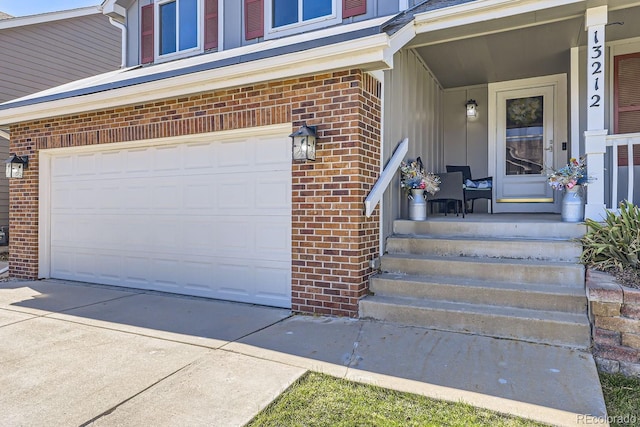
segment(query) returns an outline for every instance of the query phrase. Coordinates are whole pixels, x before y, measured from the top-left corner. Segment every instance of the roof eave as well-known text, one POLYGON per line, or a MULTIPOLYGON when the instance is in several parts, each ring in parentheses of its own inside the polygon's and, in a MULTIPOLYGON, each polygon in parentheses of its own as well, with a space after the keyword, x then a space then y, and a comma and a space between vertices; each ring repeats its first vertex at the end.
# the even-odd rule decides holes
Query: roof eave
POLYGON ((0 125, 7 125, 64 115, 68 115, 153 101, 204 92, 248 85, 269 81, 356 67, 369 71, 391 68, 394 50, 387 35, 383 33, 359 39, 320 47, 313 49, 204 71, 88 94, 9 108, 0 111, 0 125))
POLYGON ((577 3, 585 3, 585 0, 540 0, 532 1, 512 0, 477 0, 471 2, 416 14, 414 20, 417 34, 425 33, 484 21, 527 13, 577 3))

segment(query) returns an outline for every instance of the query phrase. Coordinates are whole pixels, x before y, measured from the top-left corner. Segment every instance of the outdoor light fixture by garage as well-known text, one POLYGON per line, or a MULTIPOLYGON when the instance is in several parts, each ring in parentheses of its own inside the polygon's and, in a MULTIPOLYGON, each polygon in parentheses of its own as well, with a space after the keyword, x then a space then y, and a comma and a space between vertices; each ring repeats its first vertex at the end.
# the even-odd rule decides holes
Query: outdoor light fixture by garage
POLYGON ((477 102, 473 99, 469 99, 466 104, 466 107, 467 117, 476 117, 477 115, 477 106, 478 106, 477 102))
POLYGON ((23 170, 27 168, 28 164, 28 156, 17 156, 16 154, 12 154, 6 161, 6 178, 23 178, 23 170))
POLYGON ((294 161, 309 161, 307 160, 316 161, 316 156, 317 126, 307 126, 305 122, 299 130, 291 134, 292 142, 292 157, 294 161))

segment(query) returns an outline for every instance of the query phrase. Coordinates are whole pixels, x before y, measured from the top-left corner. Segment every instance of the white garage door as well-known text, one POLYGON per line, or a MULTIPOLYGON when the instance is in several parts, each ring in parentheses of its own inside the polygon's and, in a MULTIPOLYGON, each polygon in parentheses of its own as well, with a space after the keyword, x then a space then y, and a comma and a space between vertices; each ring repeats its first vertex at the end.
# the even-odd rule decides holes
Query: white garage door
POLYGON ((179 143, 118 149, 114 146, 77 150, 53 151, 50 157, 50 277, 216 298, 284 307, 291 307, 291 175, 290 144, 286 134, 275 136, 257 136, 195 142, 187 140, 179 143))

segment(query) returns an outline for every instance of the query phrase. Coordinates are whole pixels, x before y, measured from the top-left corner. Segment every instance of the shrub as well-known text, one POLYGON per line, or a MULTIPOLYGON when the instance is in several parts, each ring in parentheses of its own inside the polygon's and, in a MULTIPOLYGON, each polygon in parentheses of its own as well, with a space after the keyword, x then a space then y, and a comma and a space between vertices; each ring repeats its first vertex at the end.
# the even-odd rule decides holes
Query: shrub
POLYGON ((608 211, 604 222, 599 222, 589 219, 585 221, 589 229, 581 241, 583 247, 580 262, 591 268, 598 270, 611 272, 617 275, 626 272, 627 276, 635 277, 637 282, 639 265, 638 254, 640 247, 640 208, 626 201, 620 204, 619 215, 608 211))

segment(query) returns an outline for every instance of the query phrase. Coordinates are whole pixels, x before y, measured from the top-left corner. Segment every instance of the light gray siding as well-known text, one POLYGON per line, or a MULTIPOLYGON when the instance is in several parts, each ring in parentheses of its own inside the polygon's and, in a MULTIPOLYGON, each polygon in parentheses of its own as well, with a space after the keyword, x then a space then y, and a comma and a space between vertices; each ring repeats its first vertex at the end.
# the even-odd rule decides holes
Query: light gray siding
MULTIPOLYGON (((262 42, 261 38, 249 40, 245 40, 244 1, 240 0, 224 0, 221 24, 223 29, 223 49, 226 50, 262 42)), ((127 65, 132 66, 138 64, 140 60, 139 48, 140 44, 140 8, 153 2, 150 0, 133 0, 128 8, 127 24, 128 34, 128 45, 127 65)), ((399 0, 367 0, 367 13, 343 20, 345 24, 386 16, 391 16, 399 13, 399 0)), ((409 6, 414 6, 415 0, 409 0, 409 6)), ((300 27, 300 33, 305 32, 304 27, 300 27)))
MULTIPOLYGON (((442 142, 442 104, 443 90, 414 50, 400 50, 394 57, 394 69, 385 71, 384 88, 384 101, 383 134, 384 142, 383 163, 387 163, 399 142, 405 138, 409 138, 409 150, 407 158, 412 160, 420 156, 428 172, 439 172, 443 170, 444 148, 442 142)), ((383 232, 385 237, 391 234, 393 219, 408 217, 408 203, 404 194, 400 189, 399 176, 391 183, 383 198, 383 232)))
POLYGON ((231 0, 227 0, 224 4, 224 11, 223 22, 228 24, 223 26, 224 33, 223 42, 223 48, 226 50, 241 46, 244 39, 244 25, 243 12, 244 2, 231 0))
MULTIPOLYGON (((486 85, 467 87, 445 90, 443 97, 443 139, 446 149, 444 155, 444 166, 449 165, 466 165, 470 166, 473 177, 478 178, 486 177, 488 173, 488 89, 486 85), (466 101, 473 98, 478 104, 478 117, 471 119, 466 118, 466 101)), ((474 207, 476 212, 482 212, 487 211, 488 207, 485 200, 477 200, 474 207)))
MULTIPOLYGON (((4 102, 76 80, 99 74, 119 68, 121 59, 121 31, 110 24, 107 16, 96 14, 29 25, 0 29, 0 102, 4 102)), ((9 185, 4 173, 4 163, 0 174, 0 226, 9 225, 9 185)), ((7 159, 10 154, 10 142, 0 136, 0 159, 7 159)))
POLYGON ((2 63, 0 70, 0 103, 65 83, 119 68, 121 53, 120 47, 121 39, 121 32, 109 23, 108 18, 100 14, 96 14, 83 17, 4 29, 0 31, 0 56, 2 63))

